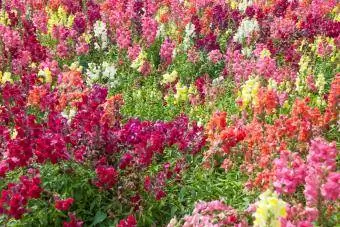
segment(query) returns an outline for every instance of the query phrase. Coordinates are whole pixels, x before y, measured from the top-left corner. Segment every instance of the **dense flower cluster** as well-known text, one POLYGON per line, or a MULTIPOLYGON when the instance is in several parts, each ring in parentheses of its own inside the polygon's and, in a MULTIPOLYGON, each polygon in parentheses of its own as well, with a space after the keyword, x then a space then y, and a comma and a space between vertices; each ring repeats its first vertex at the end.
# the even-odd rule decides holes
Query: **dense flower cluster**
MULTIPOLYGON (((338 169, 338 130, 340 79, 338 63, 340 39, 339 3, 335 0, 275 0, 271 1, 257 0, 187 0, 183 1, 167 0, 36 0, 0 0, 0 172, 1 182, 0 213, 4 215, 0 220, 1 225, 7 226, 15 219, 19 219, 17 225, 53 225, 49 223, 26 223, 35 219, 38 209, 44 209, 56 222, 67 226, 98 225, 138 226, 163 226, 168 220, 152 220, 144 215, 155 214, 152 218, 161 219, 155 209, 169 208, 163 204, 179 197, 176 192, 185 194, 183 182, 199 168, 208 173, 228 174, 235 172, 248 193, 260 195, 258 202, 245 211, 238 211, 240 204, 231 204, 235 209, 220 200, 196 203, 193 214, 170 221, 169 226, 310 226, 332 226, 339 206, 340 176, 338 169), (76 182, 89 188, 88 193, 101 201, 88 202, 87 194, 79 195, 73 187, 76 182), (60 188, 52 179, 61 179, 60 188), (50 167, 48 174, 42 170, 50 167)), ((177 206, 191 205, 180 201, 169 211, 158 212, 163 215, 183 213, 177 206)), ((206 198, 217 198, 207 192, 206 198)))
POLYGON ((34 176, 31 178, 27 176, 21 176, 20 179, 20 183, 9 183, 6 188, 7 189, 2 190, 0 200, 0 211, 2 214, 6 214, 17 219, 21 218, 22 215, 27 211, 26 207, 30 199, 35 199, 39 198, 43 188, 40 187, 41 181, 39 176, 34 176))
MULTIPOLYGON (((223 202, 218 200, 207 202, 201 201, 195 204, 195 207, 192 214, 188 215, 183 218, 183 223, 181 226, 185 227, 194 226, 202 227, 205 226, 217 226, 215 227, 224 226, 247 226, 245 222, 240 221, 237 211, 223 202)), ((168 227, 177 226, 178 220, 174 220, 169 223, 168 227)))

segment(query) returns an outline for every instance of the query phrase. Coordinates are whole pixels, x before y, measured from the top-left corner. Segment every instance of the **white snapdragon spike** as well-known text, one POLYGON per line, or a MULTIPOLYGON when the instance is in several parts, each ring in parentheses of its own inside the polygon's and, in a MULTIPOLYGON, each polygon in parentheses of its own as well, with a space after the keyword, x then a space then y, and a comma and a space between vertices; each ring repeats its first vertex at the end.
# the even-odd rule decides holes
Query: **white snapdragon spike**
POLYGON ((71 121, 76 114, 76 110, 75 108, 72 108, 68 109, 64 109, 62 113, 60 114, 67 119, 67 123, 70 124, 71 122, 71 121))
POLYGON ((244 12, 249 5, 250 7, 253 3, 253 1, 251 0, 243 0, 239 3, 238 8, 239 10, 244 12))
POLYGON ((242 47, 241 53, 245 56, 249 58, 250 56, 251 58, 252 53, 252 49, 249 47, 244 47, 243 49, 242 47))
POLYGON ((93 81, 95 81, 99 80, 101 71, 99 67, 94 63, 89 63, 88 66, 88 70, 87 68, 86 75, 88 76, 90 84, 91 82, 91 85, 93 81))
POLYGON ((235 42, 237 42, 242 43, 244 39, 250 36, 253 32, 258 31, 260 30, 259 25, 256 19, 243 19, 236 33, 233 38, 235 42))
POLYGON ((224 81, 224 77, 222 76, 219 77, 214 79, 213 78, 212 85, 215 86, 216 86, 220 84, 224 81))
POLYGON ((160 24, 158 27, 156 35, 157 38, 161 37, 165 37, 166 36, 165 25, 164 24, 160 24))
POLYGON ((103 22, 99 20, 95 22, 94 27, 94 36, 99 39, 100 39, 101 43, 100 44, 96 42, 95 45, 94 43, 96 49, 104 49, 106 48, 108 44, 108 40, 106 24, 103 22))
POLYGON ((190 22, 186 25, 185 30, 185 36, 191 38, 194 36, 195 27, 194 24, 193 24, 190 22))
POLYGON ((87 77, 87 81, 90 85, 91 84, 98 82, 99 80, 103 78, 107 79, 107 85, 112 88, 117 86, 118 85, 118 81, 116 77, 117 71, 116 67, 111 63, 105 61, 100 65, 98 65, 94 63, 90 63, 88 64, 88 68, 86 72, 87 77))
POLYGON ((102 73, 103 77, 109 78, 111 81, 111 79, 115 79, 115 76, 117 71, 114 65, 112 64, 107 63, 109 62, 103 62, 102 65, 103 72, 102 73))
POLYGON ((192 39, 194 36, 195 26, 190 22, 186 25, 185 30, 185 34, 184 39, 182 45, 184 49, 185 50, 189 49, 189 48, 192 44, 192 39))

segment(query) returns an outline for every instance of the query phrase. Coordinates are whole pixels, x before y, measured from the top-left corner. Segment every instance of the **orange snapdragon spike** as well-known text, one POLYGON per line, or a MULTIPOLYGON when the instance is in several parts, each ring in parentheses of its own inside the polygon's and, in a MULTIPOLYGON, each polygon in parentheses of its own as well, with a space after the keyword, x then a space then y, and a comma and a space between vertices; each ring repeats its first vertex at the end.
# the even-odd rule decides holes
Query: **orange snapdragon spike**
POLYGON ((69 88, 78 87, 83 87, 84 85, 84 83, 80 72, 79 71, 71 70, 71 71, 63 73, 62 78, 62 85, 63 85, 69 88))
POLYGON ((45 96, 48 92, 46 88, 47 87, 41 86, 36 86, 31 90, 29 92, 28 101, 28 105, 39 107, 40 105, 41 98, 45 96))
POLYGON ((227 116, 226 112, 215 112, 208 123, 206 127, 206 133, 208 136, 208 141, 212 142, 213 141, 216 139, 217 139, 219 132, 223 130, 226 126, 226 116, 227 116))
POLYGON ((104 112, 103 117, 102 115, 101 121, 103 124, 106 123, 111 127, 115 125, 118 121, 119 123, 121 119, 120 109, 124 102, 122 94, 117 94, 107 99, 107 101, 103 104, 104 112))
POLYGON ((328 97, 328 103, 326 112, 324 120, 325 124, 326 124, 333 120, 337 119, 337 118, 339 114, 339 110, 340 92, 340 73, 338 73, 332 81, 330 91, 328 97))

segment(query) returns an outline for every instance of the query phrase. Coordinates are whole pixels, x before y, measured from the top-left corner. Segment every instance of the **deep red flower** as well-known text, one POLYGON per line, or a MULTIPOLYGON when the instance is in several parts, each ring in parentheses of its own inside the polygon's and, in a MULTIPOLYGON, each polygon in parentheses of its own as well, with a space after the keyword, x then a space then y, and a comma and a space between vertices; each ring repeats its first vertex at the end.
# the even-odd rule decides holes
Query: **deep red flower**
POLYGON ((73 203, 74 201, 74 199, 72 198, 68 198, 63 200, 56 199, 55 202, 55 208, 61 211, 65 211, 69 209, 73 203))
POLYGON ((137 222, 134 216, 133 215, 129 215, 126 219, 121 220, 118 224, 117 227, 133 227, 137 226, 137 222))

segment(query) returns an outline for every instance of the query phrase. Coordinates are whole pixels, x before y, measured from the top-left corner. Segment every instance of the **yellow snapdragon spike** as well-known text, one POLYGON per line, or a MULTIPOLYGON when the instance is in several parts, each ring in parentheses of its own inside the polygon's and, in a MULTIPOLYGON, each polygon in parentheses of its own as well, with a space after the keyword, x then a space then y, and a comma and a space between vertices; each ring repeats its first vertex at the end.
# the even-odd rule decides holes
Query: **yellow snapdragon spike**
POLYGON ((43 70, 39 70, 38 75, 40 77, 42 77, 38 79, 42 82, 46 81, 44 82, 46 83, 52 83, 52 74, 50 70, 48 69, 50 68, 44 68, 43 70))
POLYGON ((172 38, 174 40, 176 40, 179 33, 178 29, 176 25, 173 21, 171 21, 166 25, 168 25, 166 30, 166 34, 172 38))
POLYGON ((263 49, 261 53, 260 54, 260 58, 270 57, 271 54, 269 50, 267 49, 263 49))
POLYGON ((264 227, 268 226, 279 227, 280 225, 280 218, 285 217, 286 217, 287 213, 286 212, 286 204, 283 200, 279 199, 277 194, 273 193, 269 190, 267 190, 267 191, 260 195, 260 199, 257 203, 257 207, 256 212, 252 215, 255 217, 254 224, 255 227, 264 227))
POLYGON ((92 36, 92 35, 88 33, 89 34, 83 34, 84 38, 86 43, 89 44, 91 42, 92 36))
POLYGON ((146 53, 142 50, 137 58, 132 62, 131 67, 135 69, 139 69, 144 63, 144 61, 146 58, 146 53))
POLYGON ((0 24, 4 25, 6 26, 10 24, 10 19, 8 17, 8 13, 6 11, 2 10, 0 12, 0 24))
POLYGON ((305 55, 302 55, 302 56, 298 64, 299 64, 300 68, 299 69, 299 73, 306 73, 307 69, 308 71, 308 66, 311 61, 310 57, 305 55))
POLYGON ((0 73, 1 83, 4 84, 7 82, 13 83, 13 79, 11 77, 11 73, 9 72, 5 72, 1 75, 0 73))
POLYGON ((243 110, 247 108, 247 107, 250 103, 255 104, 257 103, 257 96, 260 86, 260 82, 258 78, 259 77, 251 77, 246 81, 244 85, 241 86, 241 91, 239 94, 238 98, 242 100, 242 105, 240 109, 243 110))
POLYGON ((47 10, 49 16, 48 23, 48 31, 51 32, 54 25, 62 25, 69 28, 72 27, 74 19, 74 15, 68 15, 66 11, 60 6, 57 11, 54 11, 48 7, 46 8, 46 12, 47 10))
POLYGON ((170 73, 167 73, 163 75, 163 79, 161 83, 164 84, 171 83, 175 81, 178 77, 178 74, 176 70, 174 70, 174 71, 169 74, 170 73))
POLYGON ((79 65, 79 63, 80 62, 76 61, 74 62, 70 65, 70 69, 73 71, 75 71, 82 72, 83 70, 83 66, 79 65))
POLYGON ((191 8, 192 6, 191 2, 188 0, 184 0, 184 7, 187 8, 191 8))
POLYGON ((234 10, 237 9, 238 5, 238 2, 235 0, 226 0, 226 4, 227 2, 231 8, 232 9, 234 10))
POLYGON ((179 81, 176 85, 176 91, 177 91, 175 95, 174 96, 175 100, 175 104, 176 104, 182 101, 186 101, 188 97, 188 87, 184 85, 183 87, 179 81))
POLYGON ((334 8, 331 13, 335 15, 334 20, 334 21, 339 22, 340 20, 340 5, 339 4, 335 7, 334 8))
POLYGON ((161 6, 157 12, 156 15, 155 19, 159 24, 161 21, 161 17, 169 11, 168 7, 166 6, 161 6))
POLYGON ((324 88, 326 84, 325 78, 323 73, 319 73, 317 76, 316 82, 315 84, 317 88, 320 95, 324 93, 324 88))
POLYGON ((11 132, 10 137, 12 140, 16 138, 18 134, 18 131, 14 128, 11 132))

